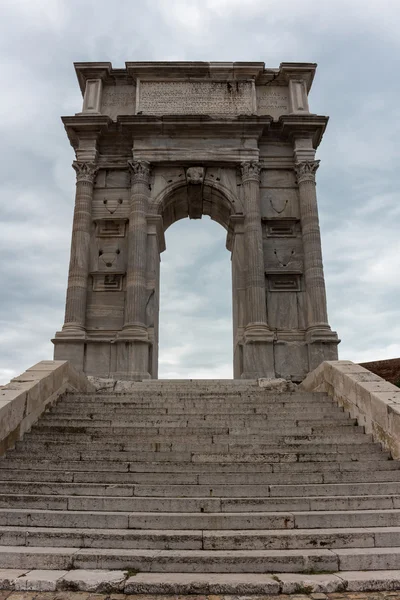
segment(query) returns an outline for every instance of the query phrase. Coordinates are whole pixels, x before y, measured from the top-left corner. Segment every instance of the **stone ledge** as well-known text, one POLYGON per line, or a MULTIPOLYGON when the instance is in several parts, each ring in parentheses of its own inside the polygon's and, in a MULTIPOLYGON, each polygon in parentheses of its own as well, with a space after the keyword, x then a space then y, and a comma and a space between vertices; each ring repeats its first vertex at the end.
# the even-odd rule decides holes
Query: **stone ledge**
MULTIPOLYGON (((204 599, 204 595, 217 595, 228 600, 228 595, 238 597, 253 595, 274 596, 295 594, 296 598, 319 600, 327 598, 354 598, 349 592, 375 592, 400 590, 400 571, 364 571, 317 574, 286 573, 254 574, 164 573, 140 573, 133 575, 127 571, 83 570, 60 571, 56 570, 26 570, 0 569, 0 600, 8 597, 13 600, 13 595, 8 596, 1 590, 44 592, 60 591, 65 593, 53 595, 55 599, 74 596, 73 592, 90 592, 100 594, 117 594, 113 597, 123 599, 127 593, 137 597, 144 595, 149 600, 156 595, 159 600, 164 597, 189 595, 194 600, 198 594, 204 599)), ((396 595, 390 593, 390 597, 400 600, 400 592, 396 595)), ((25 598, 19 592, 15 598, 25 598)), ((82 598, 82 593, 77 593, 76 598, 82 598)), ((53 598, 50 594, 46 598, 53 598)))
POLYGON ((350 413, 351 417, 358 420, 359 425, 364 426, 366 433, 372 434, 375 441, 381 443, 385 449, 389 451, 394 459, 400 459, 400 389, 359 365, 349 361, 325 361, 306 377, 300 386, 299 391, 320 392, 326 392, 341 406, 350 413))
POLYGON ((42 361, 31 367, 5 385, 0 387, 0 457, 18 441, 26 431, 30 429, 47 407, 57 400, 65 391, 94 392, 95 388, 88 380, 84 374, 77 371, 66 361, 42 361))

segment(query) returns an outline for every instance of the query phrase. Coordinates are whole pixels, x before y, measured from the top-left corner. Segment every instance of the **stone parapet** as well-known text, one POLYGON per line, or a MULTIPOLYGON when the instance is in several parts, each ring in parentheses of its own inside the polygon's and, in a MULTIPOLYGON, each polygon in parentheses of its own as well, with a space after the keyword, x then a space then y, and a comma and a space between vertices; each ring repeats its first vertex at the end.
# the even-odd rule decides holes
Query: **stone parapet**
POLYGON ((374 441, 381 443, 386 450, 390 451, 394 459, 400 459, 400 389, 359 365, 349 361, 325 361, 305 378, 300 387, 303 391, 326 392, 341 406, 350 413, 351 417, 358 419, 358 424, 365 427, 365 432, 373 435, 374 441))
POLYGON ((7 385, 0 387, 0 456, 2 455, 20 439, 25 432, 29 430, 46 408, 58 399, 60 395, 67 391, 90 392, 96 390, 83 373, 79 373, 66 361, 50 361, 39 362, 20 375, 12 379, 7 385))

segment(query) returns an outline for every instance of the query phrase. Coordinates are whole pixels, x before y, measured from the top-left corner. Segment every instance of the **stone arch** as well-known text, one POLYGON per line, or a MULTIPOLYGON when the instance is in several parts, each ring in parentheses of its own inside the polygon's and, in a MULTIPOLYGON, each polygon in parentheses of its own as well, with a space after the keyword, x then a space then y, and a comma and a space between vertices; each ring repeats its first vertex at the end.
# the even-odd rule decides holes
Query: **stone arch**
POLYGON ((200 185, 190 184, 186 179, 166 184, 163 188, 151 202, 150 207, 150 213, 163 217, 163 227, 165 231, 175 222, 184 218, 200 218, 204 215, 208 215, 213 220, 217 222, 229 232, 231 228, 230 218, 234 215, 243 213, 242 200, 225 185, 206 174, 200 185))

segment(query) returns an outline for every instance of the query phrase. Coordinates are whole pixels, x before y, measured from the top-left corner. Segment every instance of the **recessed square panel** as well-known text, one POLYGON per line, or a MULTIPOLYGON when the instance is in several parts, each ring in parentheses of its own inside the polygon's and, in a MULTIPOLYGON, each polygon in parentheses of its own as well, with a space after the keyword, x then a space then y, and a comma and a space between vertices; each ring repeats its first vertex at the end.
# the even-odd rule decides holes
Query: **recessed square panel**
POLYGON ((283 291, 296 292, 301 291, 300 284, 300 279, 299 275, 291 274, 284 274, 280 275, 268 275, 268 290, 272 292, 285 292, 283 291))
POLYGON ((105 219, 103 220, 98 220, 97 222, 96 233, 97 237, 125 237, 125 220, 119 220, 105 219))
POLYGON ((97 274, 93 274, 93 291, 99 291, 97 292, 108 291, 122 291, 123 287, 123 274, 105 274, 99 273, 97 274))

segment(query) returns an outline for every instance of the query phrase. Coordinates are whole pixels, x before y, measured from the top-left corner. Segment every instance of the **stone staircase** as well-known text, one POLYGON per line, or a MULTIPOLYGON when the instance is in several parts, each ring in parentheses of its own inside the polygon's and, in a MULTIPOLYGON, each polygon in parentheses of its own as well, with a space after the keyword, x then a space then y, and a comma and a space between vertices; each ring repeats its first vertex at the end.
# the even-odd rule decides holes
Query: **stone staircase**
POLYGON ((216 572, 228 582, 244 574, 258 582, 260 574, 301 573, 305 574, 400 569, 400 462, 394 460, 323 393, 275 393, 263 391, 255 381, 205 381, 153 381, 136 383, 130 393, 69 394, 62 397, 0 462, 0 569, 126 569, 132 577, 129 591, 154 591, 154 582, 185 581, 187 590, 192 576, 208 582, 216 572), (141 587, 135 588, 135 572, 140 572, 141 587))

